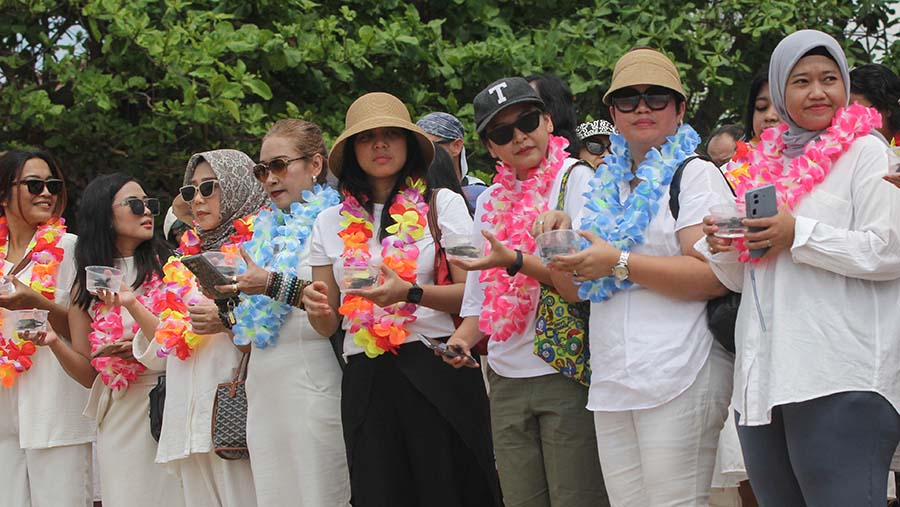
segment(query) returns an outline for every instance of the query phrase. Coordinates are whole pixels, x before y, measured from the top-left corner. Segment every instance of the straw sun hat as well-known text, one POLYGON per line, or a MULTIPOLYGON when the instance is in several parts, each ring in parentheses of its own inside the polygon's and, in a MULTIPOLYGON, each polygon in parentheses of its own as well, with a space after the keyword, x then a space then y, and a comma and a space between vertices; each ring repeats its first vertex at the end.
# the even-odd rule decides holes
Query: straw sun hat
POLYGON ((629 51, 618 60, 614 69, 610 88, 603 97, 603 104, 611 105, 610 97, 613 93, 621 89, 637 85, 657 85, 673 90, 684 98, 686 97, 679 74, 673 62, 664 54, 656 50, 647 48, 640 48, 629 51))
POLYGON ((328 159, 328 166, 335 175, 340 178, 344 156, 345 144, 352 136, 367 130, 382 127, 394 127, 404 129, 413 133, 426 164, 426 169, 432 162, 434 155, 434 145, 426 136, 422 129, 412 122, 406 106, 397 98, 387 93, 375 92, 364 95, 356 100, 349 108, 346 114, 345 125, 345 130, 336 140, 330 152, 328 159))

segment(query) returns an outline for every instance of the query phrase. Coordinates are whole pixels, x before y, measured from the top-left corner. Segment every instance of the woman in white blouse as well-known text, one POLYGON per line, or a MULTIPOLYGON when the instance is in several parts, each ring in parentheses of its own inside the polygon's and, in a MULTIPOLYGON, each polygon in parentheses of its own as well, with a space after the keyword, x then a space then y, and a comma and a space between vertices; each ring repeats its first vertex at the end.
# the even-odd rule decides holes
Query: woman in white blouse
POLYGON ((738 431, 751 484, 762 505, 883 506, 890 458, 900 438, 900 323, 896 311, 900 295, 900 193, 882 178, 889 171, 886 145, 870 132, 881 120, 859 105, 846 109, 850 85, 846 60, 840 44, 824 33, 804 29, 785 38, 772 54, 769 77, 772 99, 786 127, 773 138, 783 143, 783 153, 769 166, 755 167, 761 178, 747 181, 747 189, 777 181, 779 212, 775 217, 744 220, 746 225, 762 229, 745 235, 744 248, 768 249, 759 263, 739 263, 734 244, 713 236, 717 229, 707 217, 707 240, 696 247, 708 253, 717 276, 731 289, 744 292, 736 326, 737 353, 733 404, 739 419, 738 431), (821 149, 822 144, 833 146, 836 131, 844 138, 837 148, 821 149))
MULTIPOLYGON (((193 289, 182 301, 189 306, 191 332, 199 335, 198 342, 192 346, 181 342, 166 355, 159 340, 139 333, 134 340, 134 355, 149 368, 166 370, 166 394, 164 415, 156 462, 168 464, 173 471, 181 475, 185 505, 193 506, 251 507, 257 504, 249 462, 245 460, 226 461, 214 453, 211 436, 212 409, 217 384, 232 381, 242 355, 232 344, 232 335, 224 326, 217 306, 193 289)), ((193 155, 187 165, 180 197, 190 203, 203 251, 220 250, 236 233, 233 221, 257 212, 268 200, 262 188, 252 175, 253 161, 244 153, 234 150, 214 150, 193 155)), ((164 318, 156 332, 159 339, 166 332, 167 324, 164 318)), ((186 270, 181 275, 193 278, 186 270)))
POLYGON ((15 292, 4 291, 0 298, 3 325, 0 340, 3 350, 10 351, 15 325, 12 310, 37 308, 49 311, 48 332, 33 338, 39 347, 30 357, 31 369, 0 351, 0 372, 3 378, 0 397, 0 505, 30 506, 39 505, 91 506, 93 499, 91 446, 95 433, 94 423, 82 415, 89 391, 69 377, 55 358, 73 352, 55 337, 69 337, 69 328, 66 314, 69 303, 69 293, 75 273, 73 256, 76 236, 64 233, 64 227, 58 221, 66 205, 64 176, 55 160, 46 151, 12 150, 0 157, 0 198, 2 229, 0 233, 2 273, 15 288, 15 292), (36 241, 51 229, 56 231, 50 244, 36 241), (9 368, 17 369, 12 360, 23 370, 13 377, 9 368))

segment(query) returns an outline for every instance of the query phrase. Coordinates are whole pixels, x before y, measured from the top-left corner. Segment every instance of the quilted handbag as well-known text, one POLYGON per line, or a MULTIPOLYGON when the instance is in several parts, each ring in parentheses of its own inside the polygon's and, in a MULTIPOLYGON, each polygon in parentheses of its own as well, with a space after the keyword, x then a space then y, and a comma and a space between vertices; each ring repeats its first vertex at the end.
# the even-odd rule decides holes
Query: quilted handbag
MULTIPOLYGON (((541 285, 541 291, 537 309, 534 345, 534 353, 566 377, 586 386, 590 386, 589 345, 589 302, 569 303, 551 287, 541 285)), ((557 210, 563 210, 566 187, 571 168, 563 176, 557 204, 557 210)))
POLYGON ((243 355, 237 372, 231 382, 219 384, 216 390, 212 416, 212 442, 214 452, 223 459, 229 460, 248 459, 247 434, 246 430, 248 406, 245 385, 249 356, 249 352, 243 355))

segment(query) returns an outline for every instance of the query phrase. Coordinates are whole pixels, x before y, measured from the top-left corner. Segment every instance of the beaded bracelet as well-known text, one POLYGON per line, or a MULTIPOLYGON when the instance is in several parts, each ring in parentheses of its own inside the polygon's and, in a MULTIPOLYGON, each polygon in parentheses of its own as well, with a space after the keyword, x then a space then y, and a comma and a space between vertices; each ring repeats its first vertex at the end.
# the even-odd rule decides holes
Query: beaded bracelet
POLYGON ((267 279, 265 287, 264 294, 268 295, 270 292, 273 281, 273 272, 269 272, 267 275, 267 279))

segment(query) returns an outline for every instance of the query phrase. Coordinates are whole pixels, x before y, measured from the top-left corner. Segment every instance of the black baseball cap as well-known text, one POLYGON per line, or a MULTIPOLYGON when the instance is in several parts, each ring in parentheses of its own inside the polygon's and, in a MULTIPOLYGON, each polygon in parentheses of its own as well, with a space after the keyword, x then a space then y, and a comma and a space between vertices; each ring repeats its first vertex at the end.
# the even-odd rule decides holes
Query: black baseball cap
POLYGON ((474 100, 476 130, 479 135, 483 135, 486 128, 493 118, 502 110, 512 105, 524 103, 534 103, 544 109, 544 102, 524 78, 520 77, 508 77, 497 80, 477 94, 474 100))

